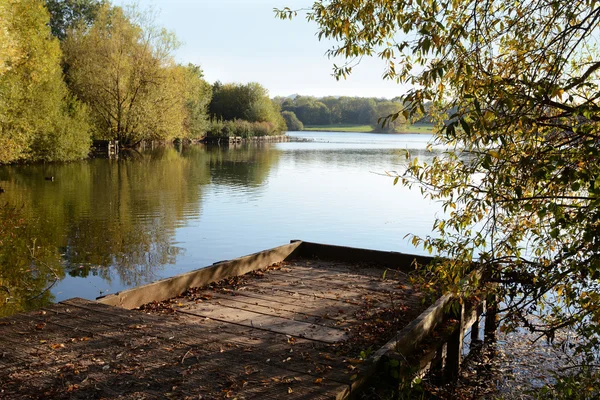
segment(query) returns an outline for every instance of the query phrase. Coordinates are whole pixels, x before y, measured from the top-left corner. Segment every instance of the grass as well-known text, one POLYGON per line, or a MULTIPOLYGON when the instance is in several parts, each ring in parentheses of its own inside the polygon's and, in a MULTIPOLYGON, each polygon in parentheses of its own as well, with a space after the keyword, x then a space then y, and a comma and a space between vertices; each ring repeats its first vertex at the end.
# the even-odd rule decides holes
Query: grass
POLYGON ((341 124, 336 124, 332 125, 304 125, 304 131, 319 131, 342 132, 355 132, 368 133, 372 132, 372 127, 369 125, 342 124, 341 124))
MULTIPOLYGON (((335 124, 331 125, 304 125, 304 131, 339 132, 348 132, 369 133, 373 132, 372 126, 368 125, 341 124, 335 124)), ((433 124, 415 124, 413 125, 408 125, 401 133, 416 133, 429 134, 433 133, 433 124)))
POLYGON ((407 126, 405 132, 401 132, 404 133, 415 133, 432 134, 434 129, 434 125, 433 124, 425 123, 417 123, 419 124, 409 125, 407 126))

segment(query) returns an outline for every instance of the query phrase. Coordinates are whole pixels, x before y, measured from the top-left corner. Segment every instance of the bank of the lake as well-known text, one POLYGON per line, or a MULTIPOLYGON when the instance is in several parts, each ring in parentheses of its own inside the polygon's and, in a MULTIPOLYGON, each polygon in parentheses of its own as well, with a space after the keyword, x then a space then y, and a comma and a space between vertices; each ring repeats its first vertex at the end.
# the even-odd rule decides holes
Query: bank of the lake
MULTIPOLYGON (((304 131, 315 132, 343 132, 366 133, 382 133, 380 132, 374 132, 373 127, 370 125, 342 124, 336 124, 332 125, 304 125, 304 131)), ((409 133, 414 134, 433 134, 434 124, 414 124, 412 125, 407 125, 402 131, 396 134, 405 134, 409 133)))

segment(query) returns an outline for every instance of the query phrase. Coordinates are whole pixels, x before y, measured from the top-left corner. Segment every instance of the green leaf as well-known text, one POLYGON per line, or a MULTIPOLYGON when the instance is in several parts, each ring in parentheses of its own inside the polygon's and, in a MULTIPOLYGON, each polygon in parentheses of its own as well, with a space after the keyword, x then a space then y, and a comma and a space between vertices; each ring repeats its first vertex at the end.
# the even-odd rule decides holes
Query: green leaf
POLYGON ((461 126, 467 135, 470 135, 470 131, 471 132, 469 124, 466 122, 464 118, 461 118, 459 121, 461 125, 461 126))

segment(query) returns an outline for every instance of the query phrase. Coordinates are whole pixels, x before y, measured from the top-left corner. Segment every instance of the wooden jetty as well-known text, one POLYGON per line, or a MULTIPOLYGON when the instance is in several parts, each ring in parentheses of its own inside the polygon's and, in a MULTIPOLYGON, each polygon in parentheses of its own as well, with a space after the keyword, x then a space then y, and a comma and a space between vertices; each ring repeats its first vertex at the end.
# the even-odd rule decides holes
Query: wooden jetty
POLYGON ((119 144, 118 140, 94 140, 92 146, 92 152, 97 155, 109 158, 119 158, 119 144))
MULTIPOLYGON (((406 358, 436 326, 442 323, 450 296, 443 296, 428 308, 423 302, 423 294, 409 285, 408 274, 416 263, 427 264, 430 258, 399 253, 365 250, 295 241, 287 245, 214 265, 91 301, 75 298, 26 314, 21 314, 0 320, 0 399, 68 398, 173 399, 344 399, 354 396, 391 352, 406 358)), ((454 363, 457 343, 442 350, 434 348, 433 355, 419 366, 421 370, 445 357, 447 366, 454 363)), ((459 343, 464 335, 466 324, 459 324, 459 343)))

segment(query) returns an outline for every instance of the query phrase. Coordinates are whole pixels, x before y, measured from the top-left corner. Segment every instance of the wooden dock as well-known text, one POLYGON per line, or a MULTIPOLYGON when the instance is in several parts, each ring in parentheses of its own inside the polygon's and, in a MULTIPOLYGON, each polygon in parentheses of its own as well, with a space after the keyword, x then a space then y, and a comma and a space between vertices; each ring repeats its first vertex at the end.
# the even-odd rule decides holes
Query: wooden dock
POLYGON ((41 310, 0 320, 0 399, 68 398, 173 399, 340 399, 352 397, 375 370, 382 357, 392 349, 412 349, 441 321, 440 314, 450 298, 445 296, 426 309, 422 294, 410 286, 407 278, 413 262, 427 263, 427 258, 402 254, 295 242, 288 245, 234 260, 217 263, 212 266, 105 297, 95 301, 71 299, 41 310))

